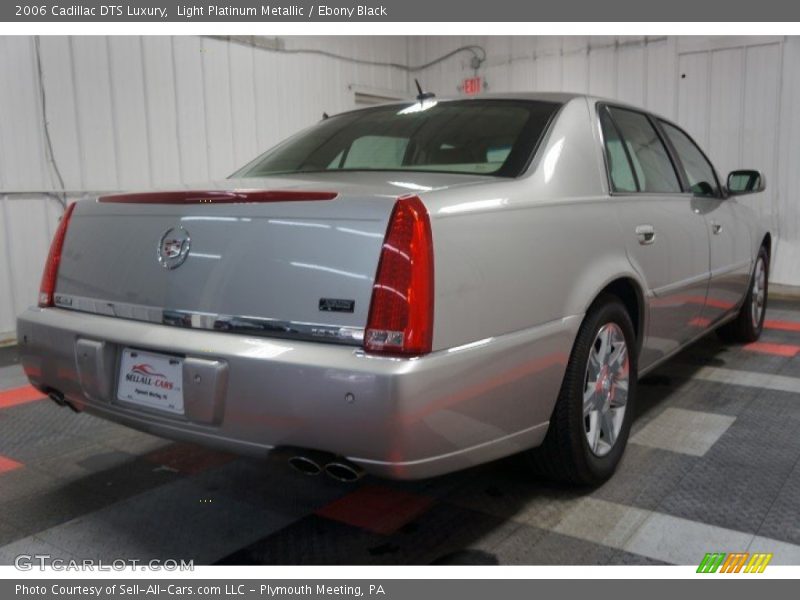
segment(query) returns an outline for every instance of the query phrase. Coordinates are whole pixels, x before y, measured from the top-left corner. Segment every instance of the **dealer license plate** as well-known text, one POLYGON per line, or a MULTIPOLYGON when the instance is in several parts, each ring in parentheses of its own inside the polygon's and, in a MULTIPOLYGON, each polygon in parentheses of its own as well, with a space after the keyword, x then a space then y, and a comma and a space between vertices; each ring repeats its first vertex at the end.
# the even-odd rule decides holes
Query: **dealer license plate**
POLYGON ((183 361, 175 357, 124 348, 121 361, 117 396, 119 400, 177 414, 184 414, 183 389, 183 361))

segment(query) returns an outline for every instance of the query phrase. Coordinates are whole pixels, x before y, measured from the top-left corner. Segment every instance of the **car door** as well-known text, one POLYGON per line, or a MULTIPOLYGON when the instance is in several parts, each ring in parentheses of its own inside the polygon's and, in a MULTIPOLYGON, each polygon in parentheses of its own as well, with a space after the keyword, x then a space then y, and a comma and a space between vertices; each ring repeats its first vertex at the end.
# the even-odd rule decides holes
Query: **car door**
POLYGON ((709 245, 707 229, 703 216, 695 211, 691 195, 684 192, 678 173, 659 132, 649 116, 639 111, 613 106, 601 106, 599 111, 611 192, 621 226, 627 255, 647 287, 649 325, 645 334, 640 363, 642 369, 668 354, 699 333, 698 325, 705 301, 709 276, 709 245))
POLYGON ((688 188, 693 193, 695 210, 704 216, 710 239, 710 277, 709 288, 701 321, 711 325, 737 307, 746 293, 752 267, 752 243, 750 239, 750 230, 742 214, 744 209, 734 197, 726 198, 713 167, 702 151, 684 131, 669 122, 661 120, 660 124, 666 138, 671 145, 683 170, 688 188))

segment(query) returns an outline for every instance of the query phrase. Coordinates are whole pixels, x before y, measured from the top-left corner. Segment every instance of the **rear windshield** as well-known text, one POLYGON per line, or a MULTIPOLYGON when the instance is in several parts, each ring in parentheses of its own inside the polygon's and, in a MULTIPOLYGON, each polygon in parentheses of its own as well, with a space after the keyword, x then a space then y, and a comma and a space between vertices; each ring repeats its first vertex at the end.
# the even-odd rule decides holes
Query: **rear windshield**
POLYGON ((445 172, 514 177, 524 170, 547 124, 560 105, 549 102, 504 100, 434 101, 428 100, 419 103, 378 107, 346 113, 326 119, 270 150, 236 173, 233 177, 257 177, 278 174, 329 171, 372 171, 389 170, 445 172))

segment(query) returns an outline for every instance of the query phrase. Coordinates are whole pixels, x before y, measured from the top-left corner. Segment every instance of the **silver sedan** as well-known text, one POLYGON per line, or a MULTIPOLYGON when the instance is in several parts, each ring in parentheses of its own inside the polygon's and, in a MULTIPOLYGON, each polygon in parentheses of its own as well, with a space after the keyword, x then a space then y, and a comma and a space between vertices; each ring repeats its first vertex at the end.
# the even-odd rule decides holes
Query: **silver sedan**
POLYGON ((754 170, 735 171, 722 181, 701 149, 680 126, 640 109, 592 97, 561 94, 518 94, 447 100, 423 96, 414 101, 370 108, 326 118, 267 152, 224 181, 188 188, 112 195, 71 206, 60 223, 43 276, 39 304, 18 317, 22 361, 31 383, 59 403, 156 434, 259 456, 280 451, 297 470, 353 481, 366 472, 393 478, 429 477, 521 452, 536 472, 580 484, 596 484, 611 476, 625 448, 633 416, 637 379, 712 329, 734 342, 758 339, 764 319, 772 238, 741 197, 764 189, 764 177, 754 170))

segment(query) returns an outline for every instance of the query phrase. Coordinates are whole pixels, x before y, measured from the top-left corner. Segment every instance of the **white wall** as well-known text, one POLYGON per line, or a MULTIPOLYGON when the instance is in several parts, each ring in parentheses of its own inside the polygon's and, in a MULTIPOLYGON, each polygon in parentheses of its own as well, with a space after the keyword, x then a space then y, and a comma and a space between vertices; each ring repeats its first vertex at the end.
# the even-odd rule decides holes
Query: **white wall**
MULTIPOLYGON (((318 55, 282 54, 214 39, 191 37, 41 37, 41 65, 53 151, 67 190, 95 192, 201 181, 225 176, 289 134, 320 119, 323 112, 334 113, 354 107, 352 86, 405 93, 409 82, 404 69, 359 65, 318 55)), ((0 234, 0 342, 13 336, 16 315, 36 300, 42 266, 61 210, 58 200, 40 192, 61 188, 47 157, 33 37, 0 37, 0 234), (40 193, 17 194, 24 189, 40 193)), ((287 49, 316 48, 367 60, 405 63, 406 38, 381 36, 353 38, 281 38, 287 49)))
MULTIPOLYGON (((772 281, 796 286, 800 285, 800 37, 656 37, 428 37, 410 38, 409 63, 420 64, 464 44, 477 44, 486 48, 488 59, 481 71, 491 91, 574 91, 614 98, 646 107, 683 124, 709 154, 722 174, 741 166, 760 169, 767 175, 768 189, 764 195, 745 200, 760 212, 776 239, 772 281)), ((417 75, 427 88, 442 95, 456 95, 462 79, 473 75, 467 55, 458 55, 417 75)))

